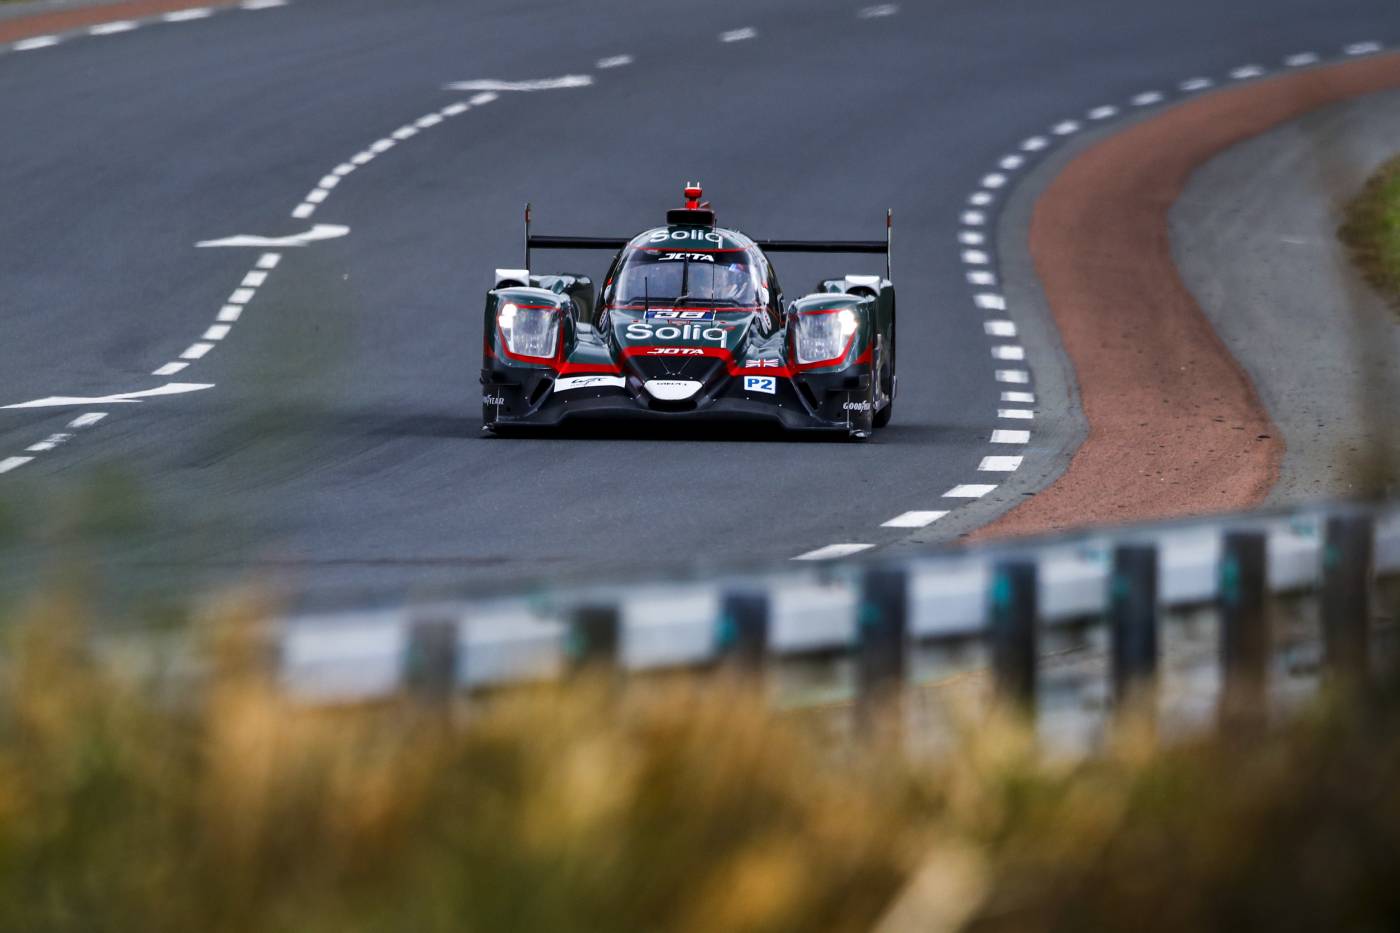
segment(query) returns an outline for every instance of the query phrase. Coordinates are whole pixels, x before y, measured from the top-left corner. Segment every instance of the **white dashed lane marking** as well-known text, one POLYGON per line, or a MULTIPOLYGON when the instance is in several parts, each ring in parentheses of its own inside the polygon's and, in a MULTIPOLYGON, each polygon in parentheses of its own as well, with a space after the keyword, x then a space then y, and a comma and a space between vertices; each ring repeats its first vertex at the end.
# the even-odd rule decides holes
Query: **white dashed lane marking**
POLYGON ((33 461, 34 457, 18 456, 13 456, 0 460, 0 474, 6 473, 17 468, 33 461))
POLYGON ((56 45, 59 41, 59 37, 52 35, 44 35, 30 38, 18 41, 11 45, 12 50, 17 51, 27 51, 40 49, 56 45))
POLYGON ((1019 384, 1024 384, 1029 383, 1029 373, 1024 370, 997 370, 995 374, 996 380, 1000 382, 1019 384))
POLYGON ((757 37, 757 30, 751 27, 745 27, 728 31, 720 34, 719 39, 720 42, 727 43, 750 40, 757 37))
POLYGON ((1034 404, 1036 399, 1034 393, 1017 391, 1002 391, 1000 397, 1002 402, 1025 404, 1034 404))
POLYGON ((1013 472, 1019 468, 1023 458, 1019 456, 986 456, 981 461, 978 467, 979 472, 1013 472))
POLYGON ((206 18, 212 15, 213 11, 208 8, 193 8, 191 9, 170 12, 162 15, 161 18, 164 22, 175 23, 191 21, 206 18))
POLYGON ((894 15, 898 12, 899 8, 897 4, 881 4, 863 8, 857 14, 859 18, 864 19, 880 18, 894 15))
POLYGON ((629 55, 619 55, 601 59, 596 62, 596 67, 603 70, 626 66, 633 62, 633 57, 629 55))
POLYGON ((874 544, 860 543, 837 543, 813 550, 793 558, 793 560, 810 561, 817 561, 837 559, 851 555, 872 548, 874 544))
POLYGON ((200 359, 208 353, 215 346, 211 343, 203 342, 196 342, 182 352, 181 358, 187 360, 196 360, 200 359))
POLYGON ((988 336, 999 337, 1015 337, 1017 333, 1016 325, 1012 321, 1006 320, 989 320, 984 322, 984 331, 988 336))
POLYGON ((107 412, 90 412, 81 415, 69 422, 68 428, 79 429, 89 427, 101 421, 107 416, 107 412))
POLYGON ((1030 432, 1026 430, 1009 430, 999 429, 992 432, 990 443, 997 444, 1029 444, 1030 432))
POLYGON ((998 409, 997 414, 999 418, 1015 420, 1027 420, 1035 418, 1033 410, 1025 409, 998 409))
POLYGON ((962 484, 954 487, 944 494, 943 498, 962 499, 979 499, 998 487, 994 484, 962 484))
POLYGON ((99 24, 89 27, 88 34, 94 36, 112 35, 133 30, 138 28, 138 23, 130 20, 120 20, 111 22, 99 24))
POLYGON ((942 511, 909 511, 882 523, 882 527, 899 528, 921 528, 927 526, 950 513, 946 509, 942 511))

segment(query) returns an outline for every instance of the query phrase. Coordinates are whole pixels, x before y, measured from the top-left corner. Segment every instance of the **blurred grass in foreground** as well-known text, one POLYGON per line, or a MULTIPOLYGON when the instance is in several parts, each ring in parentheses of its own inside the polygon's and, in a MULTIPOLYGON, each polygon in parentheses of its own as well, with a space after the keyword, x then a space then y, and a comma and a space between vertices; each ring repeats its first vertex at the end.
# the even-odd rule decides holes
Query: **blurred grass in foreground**
POLYGON ((85 649, 101 622, 76 600, 51 599, 34 603, 8 624, 0 680, 0 930, 148 931, 719 930, 1382 930, 1400 925, 1400 708, 1383 702, 1365 717, 1327 706, 1273 736, 1203 742, 1160 752, 1130 734, 1101 759, 1072 764, 1040 758, 1025 731, 1006 721, 973 723, 943 759, 913 763, 891 749, 834 742, 816 717, 770 713, 749 686, 719 677, 624 684, 601 681, 515 692, 448 710, 410 702, 318 711, 290 704, 263 682, 247 638, 257 613, 233 606, 202 622, 209 675, 196 695, 113 671, 85 649))
POLYGON ((1400 158, 1396 158, 1382 166, 1361 191, 1346 207, 1344 222, 1340 230, 1341 239, 1351 250, 1358 266, 1372 285, 1394 301, 1400 302, 1400 158))

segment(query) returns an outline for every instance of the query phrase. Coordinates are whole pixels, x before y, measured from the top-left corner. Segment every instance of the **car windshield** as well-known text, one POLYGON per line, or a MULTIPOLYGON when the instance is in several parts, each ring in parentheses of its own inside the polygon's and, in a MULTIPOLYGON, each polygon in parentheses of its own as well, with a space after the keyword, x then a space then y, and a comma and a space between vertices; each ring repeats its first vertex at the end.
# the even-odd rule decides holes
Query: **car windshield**
POLYGON ((684 297, 689 303, 749 306, 757 304, 756 271, 743 249, 704 251, 634 249, 625 260, 617 279, 613 302, 617 305, 672 303, 684 297))

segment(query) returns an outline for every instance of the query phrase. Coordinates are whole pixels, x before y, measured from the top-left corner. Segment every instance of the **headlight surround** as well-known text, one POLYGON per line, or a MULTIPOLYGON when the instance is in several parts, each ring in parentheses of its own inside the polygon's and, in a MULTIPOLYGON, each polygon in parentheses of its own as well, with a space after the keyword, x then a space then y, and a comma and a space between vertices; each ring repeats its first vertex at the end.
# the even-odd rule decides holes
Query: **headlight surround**
POLYGON ((550 306, 528 305, 507 302, 501 306, 497 316, 497 321, 509 352, 514 355, 539 359, 548 359, 554 356, 558 342, 560 318, 558 309, 550 306))
POLYGON ((858 317, 851 308, 798 313, 795 323, 795 346, 797 362, 802 365, 824 362, 838 362, 847 354, 858 325, 858 317))

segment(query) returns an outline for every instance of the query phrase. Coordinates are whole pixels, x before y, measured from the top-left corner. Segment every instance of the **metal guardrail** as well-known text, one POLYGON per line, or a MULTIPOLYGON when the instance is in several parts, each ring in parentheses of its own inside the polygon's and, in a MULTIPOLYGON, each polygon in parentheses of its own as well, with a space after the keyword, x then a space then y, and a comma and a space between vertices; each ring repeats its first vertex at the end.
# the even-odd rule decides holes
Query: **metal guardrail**
POLYGON ((972 644, 989 650, 991 675, 999 692, 1032 709, 1037 703, 1040 640, 1063 628, 1104 628, 1109 641, 1108 697, 1119 701, 1157 676, 1160 617, 1213 606, 1219 625, 1220 709, 1238 711, 1261 701, 1269 667, 1271 598, 1316 594, 1326 665, 1357 674, 1367 667, 1372 587, 1377 576, 1400 579, 1400 505, 1330 507, 1278 514, 1255 514, 1141 526, 1007 545, 827 565, 795 566, 698 582, 590 586, 525 597, 287 619, 278 629, 281 681, 293 694, 314 702, 360 701, 402 692, 446 695, 562 676, 582 667, 604 665, 640 672, 734 664, 757 670, 772 662, 816 656, 853 658, 857 706, 908 681, 910 651, 955 651, 972 644))

